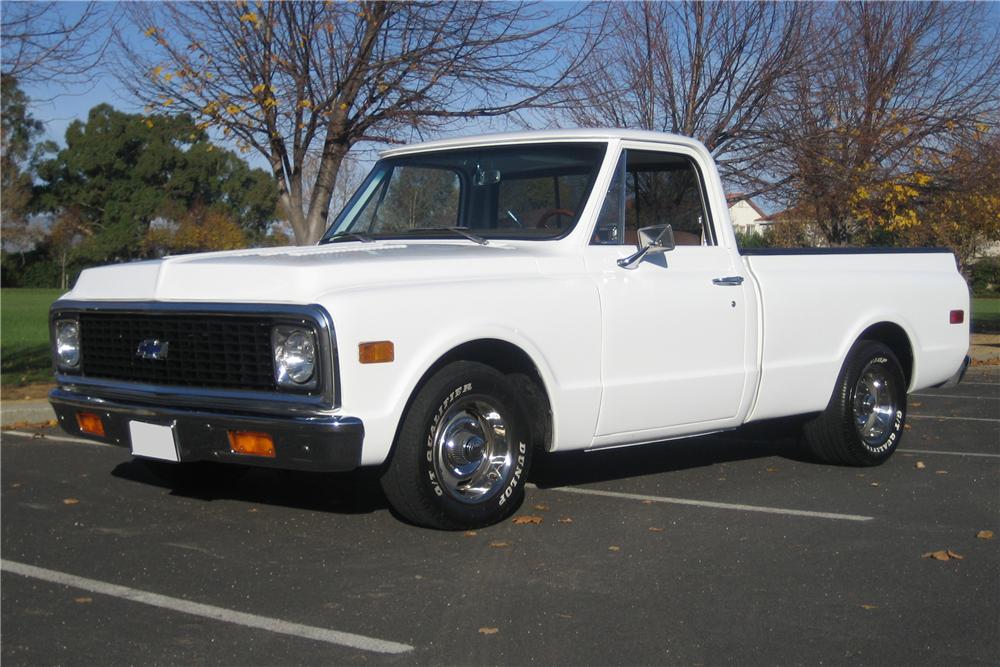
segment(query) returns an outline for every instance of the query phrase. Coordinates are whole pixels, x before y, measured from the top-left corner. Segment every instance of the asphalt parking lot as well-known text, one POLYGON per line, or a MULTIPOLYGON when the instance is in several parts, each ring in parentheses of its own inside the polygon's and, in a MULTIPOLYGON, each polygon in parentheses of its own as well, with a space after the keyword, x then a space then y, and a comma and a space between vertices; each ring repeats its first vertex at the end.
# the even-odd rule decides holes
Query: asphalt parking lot
POLYGON ((236 483, 177 491, 160 483, 122 449, 73 441, 54 429, 2 435, 2 659, 5 664, 417 664, 1000 665, 1000 374, 996 368, 971 370, 963 385, 911 395, 909 424, 901 449, 886 465, 872 469, 830 467, 806 460, 792 439, 757 430, 615 451, 546 457, 536 465, 526 503, 516 517, 538 517, 466 533, 435 532, 405 525, 389 511, 375 480, 367 474, 325 475, 254 470, 236 483), (923 555, 951 551, 947 561, 923 555))

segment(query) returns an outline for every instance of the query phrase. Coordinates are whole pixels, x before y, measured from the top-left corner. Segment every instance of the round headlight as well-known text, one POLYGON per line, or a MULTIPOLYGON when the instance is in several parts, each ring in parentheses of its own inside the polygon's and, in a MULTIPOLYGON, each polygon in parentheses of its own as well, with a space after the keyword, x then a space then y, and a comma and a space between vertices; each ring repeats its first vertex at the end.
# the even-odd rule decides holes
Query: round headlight
POLYGON ((58 320, 55 325, 55 344, 59 366, 66 368, 76 368, 80 362, 80 346, 79 323, 75 320, 58 320))
POLYGON ((277 332, 274 350, 278 384, 289 384, 286 380, 299 385, 306 384, 312 379, 315 368, 315 342, 312 332, 296 329, 277 332))

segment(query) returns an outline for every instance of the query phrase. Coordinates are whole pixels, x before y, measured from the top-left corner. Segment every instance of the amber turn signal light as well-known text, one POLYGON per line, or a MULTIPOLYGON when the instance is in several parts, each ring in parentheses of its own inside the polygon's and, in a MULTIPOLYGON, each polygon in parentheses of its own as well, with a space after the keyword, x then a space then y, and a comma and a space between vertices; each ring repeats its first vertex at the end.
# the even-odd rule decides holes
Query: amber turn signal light
POLYGON ((361 364, 380 363, 394 362, 394 345, 392 341, 378 341, 374 342, 365 342, 359 344, 359 360, 361 364))
POLYGON ((106 435, 105 429, 102 421, 99 415, 87 412, 78 412, 76 415, 78 425, 81 432, 102 437, 106 435))
POLYGON ((228 434, 231 451, 240 454, 275 458, 275 450, 272 437, 268 434, 259 432, 229 431, 228 434))
POLYGON ((950 324, 960 324, 964 323, 964 310, 950 310, 950 324))

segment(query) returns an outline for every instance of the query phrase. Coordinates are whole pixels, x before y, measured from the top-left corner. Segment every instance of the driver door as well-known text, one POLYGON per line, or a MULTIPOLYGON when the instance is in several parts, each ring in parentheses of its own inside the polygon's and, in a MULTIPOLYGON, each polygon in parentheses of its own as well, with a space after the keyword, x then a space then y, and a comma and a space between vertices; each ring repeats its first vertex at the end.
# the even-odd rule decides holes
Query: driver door
POLYGON ((743 277, 742 266, 734 266, 734 253, 719 244, 707 204, 703 179, 693 155, 642 148, 625 148, 592 241, 586 252, 586 269, 598 286, 603 310, 602 378, 604 388, 594 447, 659 439, 727 427, 738 422, 747 378, 747 299, 753 297, 748 285, 718 283, 721 278, 743 277), (635 252, 638 228, 667 223, 674 229, 675 250, 647 257, 630 269, 618 266, 618 260, 635 252))

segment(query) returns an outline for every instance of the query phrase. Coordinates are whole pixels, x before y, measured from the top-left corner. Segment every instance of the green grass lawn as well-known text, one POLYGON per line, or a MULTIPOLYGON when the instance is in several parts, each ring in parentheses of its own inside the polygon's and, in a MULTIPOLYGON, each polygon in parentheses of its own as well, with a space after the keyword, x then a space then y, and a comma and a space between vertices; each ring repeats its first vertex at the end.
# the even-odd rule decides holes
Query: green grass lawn
POLYGON ((972 327, 974 332, 983 332, 996 333, 1000 332, 1000 298, 987 298, 977 297, 972 299, 972 327))
POLYGON ((52 376, 48 337, 48 311, 51 304, 63 291, 58 289, 1 289, 0 294, 0 369, 0 382, 4 385, 19 385, 50 380, 52 376))

